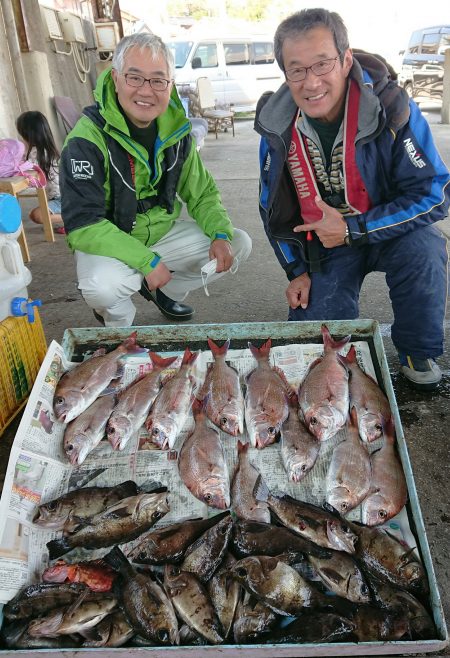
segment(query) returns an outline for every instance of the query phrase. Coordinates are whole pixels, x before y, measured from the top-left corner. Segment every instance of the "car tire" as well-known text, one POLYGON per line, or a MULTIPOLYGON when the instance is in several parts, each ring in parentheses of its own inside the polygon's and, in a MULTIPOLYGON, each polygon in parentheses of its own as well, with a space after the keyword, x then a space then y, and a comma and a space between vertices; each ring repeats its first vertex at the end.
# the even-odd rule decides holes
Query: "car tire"
POLYGON ((413 98, 413 87, 411 82, 407 82, 404 86, 404 90, 405 90, 409 97, 409 98, 413 98))

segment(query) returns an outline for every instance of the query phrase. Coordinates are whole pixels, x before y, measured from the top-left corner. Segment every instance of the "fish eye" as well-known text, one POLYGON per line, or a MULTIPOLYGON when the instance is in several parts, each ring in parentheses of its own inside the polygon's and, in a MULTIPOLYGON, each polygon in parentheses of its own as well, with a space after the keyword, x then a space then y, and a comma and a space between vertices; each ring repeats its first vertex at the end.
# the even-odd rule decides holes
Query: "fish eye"
POLYGON ((47 502, 46 507, 48 511, 52 511, 56 510, 57 506, 57 502, 56 501, 52 501, 48 503, 47 502))
POLYGON ((138 554, 137 558, 142 560, 146 559, 146 553, 143 551, 142 551, 138 554))
POLYGON ((59 396, 55 398, 55 404, 63 404, 64 402, 64 398, 59 396))
POLYGON ((220 534, 224 535, 228 534, 227 533, 228 528, 225 526, 224 526, 220 529, 220 534))
POLYGON ((385 519, 387 517, 387 513, 386 510, 382 509, 381 508, 378 512, 378 516, 382 519, 385 519))
POLYGON ((302 472, 306 472, 307 469, 306 464, 302 464, 301 466, 301 470, 302 472))
POLYGON ((180 570, 177 566, 173 565, 170 568, 170 575, 172 576, 176 576, 180 574, 180 570))
POLYGON ((208 492, 209 493, 205 493, 204 498, 205 501, 210 502, 213 498, 212 494, 208 492))
POLYGON ((247 570, 243 567, 239 567, 236 571, 237 575, 242 578, 244 578, 247 574, 247 570))
POLYGON ((109 435, 111 435, 115 433, 115 427, 110 425, 108 425, 106 432, 109 435))
POLYGON ((166 629, 159 629, 157 635, 159 640, 163 642, 167 642, 169 640, 170 636, 169 631, 166 629))
POLYGON ((73 451, 74 447, 73 444, 69 444, 71 445, 66 446, 66 452, 70 452, 73 451))
POLYGON ((346 525, 342 525, 342 529, 344 533, 350 533, 350 527, 346 525))
POLYGON ((361 594, 365 595, 369 593, 369 589, 366 584, 362 583, 360 588, 361 594))
POLYGON ((310 421, 310 425, 315 426, 318 422, 317 418, 314 416, 312 417, 311 417, 310 421))
POLYGON ((220 420, 220 426, 223 427, 227 425, 228 424, 228 420, 224 415, 220 420))
MULTIPOLYGON (((341 510, 346 511, 347 511, 348 507, 348 503, 345 501, 344 500, 341 504, 341 510)), ((346 532, 345 528, 343 527, 344 532, 346 532)))
POLYGON ((268 430, 267 429, 269 435, 272 436, 276 434, 276 428, 274 427, 269 427, 268 430))
POLYGON ((376 430, 381 432, 383 429, 382 425, 379 423, 378 422, 375 426, 375 428, 376 430))
POLYGON ((159 511, 154 511, 152 514, 152 519, 156 521, 162 518, 163 514, 159 511))
POLYGON ((152 431, 152 436, 158 436, 160 432, 158 428, 156 426, 152 431))

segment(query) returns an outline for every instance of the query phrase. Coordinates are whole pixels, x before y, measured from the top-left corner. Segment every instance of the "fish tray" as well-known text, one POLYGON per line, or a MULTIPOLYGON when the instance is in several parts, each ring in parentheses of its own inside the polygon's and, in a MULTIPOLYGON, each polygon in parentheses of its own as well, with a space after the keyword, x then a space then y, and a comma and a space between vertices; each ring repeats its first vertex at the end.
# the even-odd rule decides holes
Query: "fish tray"
MULTIPOLYGON (((92 655, 110 658, 127 658, 147 655, 155 658, 192 656, 196 658, 220 656, 226 658, 274 658, 291 658, 299 656, 357 656, 407 654, 419 654, 440 651, 446 647, 449 639, 425 529, 414 480, 410 461, 392 385, 379 326, 376 321, 359 319, 350 321, 332 321, 326 322, 331 334, 335 338, 351 334, 351 340, 367 342, 378 380, 389 400, 395 424, 398 450, 408 486, 407 512, 411 529, 415 536, 418 550, 428 577, 430 590, 429 603, 436 629, 436 638, 425 640, 350 642, 303 644, 227 644, 215 646, 98 648, 63 649, 17 650, 0 650, 0 656, 34 655, 38 656, 87 656, 92 655)), ((209 349, 206 342, 208 337, 220 342, 230 338, 232 349, 247 348, 249 340, 258 344, 271 336, 273 346, 286 345, 294 343, 322 343, 321 322, 285 322, 185 325, 159 325, 136 327, 138 344, 157 352, 183 352, 187 345, 192 351, 209 349)), ((86 353, 92 353, 100 346, 113 349, 131 333, 130 328, 77 328, 65 330, 62 346, 68 359, 72 361, 81 361, 86 353)))

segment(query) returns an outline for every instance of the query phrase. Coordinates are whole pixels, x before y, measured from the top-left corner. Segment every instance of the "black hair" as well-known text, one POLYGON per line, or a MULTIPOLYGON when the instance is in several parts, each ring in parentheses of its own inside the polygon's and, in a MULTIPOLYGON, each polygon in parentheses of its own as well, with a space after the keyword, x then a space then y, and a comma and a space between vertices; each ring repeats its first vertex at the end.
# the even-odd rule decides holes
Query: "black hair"
POLYGON ((28 158, 33 147, 36 147, 37 159, 38 164, 43 171, 47 179, 59 158, 59 152, 57 148, 48 122, 45 116, 39 111, 28 111, 21 114, 16 121, 16 127, 19 134, 27 143, 28 147, 26 158, 28 158))
POLYGON ((339 14, 322 8, 312 8, 310 9, 304 9, 289 16, 280 23, 275 33, 274 40, 274 51, 277 62, 281 69, 285 71, 282 53, 282 48, 286 38, 294 38, 308 31, 317 27, 324 27, 329 29, 333 36, 334 42, 340 58, 343 63, 344 53, 349 47, 348 32, 343 20, 339 14))

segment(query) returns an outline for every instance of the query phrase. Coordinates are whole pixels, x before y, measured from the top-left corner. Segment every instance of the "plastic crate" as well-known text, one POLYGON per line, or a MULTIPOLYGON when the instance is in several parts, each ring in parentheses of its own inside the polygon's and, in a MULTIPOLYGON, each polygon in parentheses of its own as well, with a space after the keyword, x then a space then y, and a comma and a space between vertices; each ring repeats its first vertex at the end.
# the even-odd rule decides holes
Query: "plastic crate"
POLYGON ((0 323, 0 437, 9 424, 25 404, 47 350, 47 346, 39 314, 36 309, 34 323, 29 323, 27 317, 8 317, 0 323))

